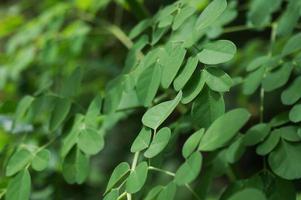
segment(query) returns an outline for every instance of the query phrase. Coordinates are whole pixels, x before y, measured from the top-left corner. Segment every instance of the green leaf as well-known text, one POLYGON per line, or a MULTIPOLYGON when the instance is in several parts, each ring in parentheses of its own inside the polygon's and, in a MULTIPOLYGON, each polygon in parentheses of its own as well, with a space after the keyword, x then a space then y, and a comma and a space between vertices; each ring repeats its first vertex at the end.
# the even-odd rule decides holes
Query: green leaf
POLYGON ((36 170, 37 171, 41 171, 47 168, 48 164, 49 164, 50 156, 51 155, 50 151, 46 149, 43 149, 37 153, 34 157, 32 161, 32 165, 31 163, 32 168, 36 170))
POLYGON ((175 181, 178 185, 182 185, 190 183, 194 180, 196 179, 200 172, 202 164, 202 155, 198 152, 194 152, 179 168, 176 172, 175 177, 175 181))
POLYGON ((98 153, 104 146, 104 141, 103 137, 96 129, 88 127, 81 127, 80 131, 78 135, 77 143, 79 148, 80 149, 85 153, 89 155, 93 155, 98 153))
POLYGON ((277 34, 280 35, 285 36, 291 34, 293 31, 298 22, 299 16, 300 18, 300 13, 301 5, 300 1, 289 1, 288 5, 287 5, 286 9, 282 14, 279 19, 277 25, 277 34))
POLYGON ((89 169, 89 160, 87 156, 82 153, 79 149, 74 148, 67 156, 63 161, 62 172, 65 179, 69 184, 73 184, 75 183, 80 184, 84 182, 88 175, 89 169))
POLYGON ((94 126, 94 128, 97 124, 97 117, 99 116, 101 108, 102 108, 102 99, 98 94, 92 101, 89 106, 85 116, 85 124, 89 125, 90 126, 94 126))
POLYGON ((211 125, 208 129, 205 134, 202 138, 198 149, 202 151, 212 151, 222 147, 226 145, 235 135, 243 125, 247 122, 250 117, 250 113, 247 110, 239 108, 240 109, 235 109, 228 112, 216 119, 211 125))
POLYGON ((301 158, 300 154, 301 150, 301 143, 292 143, 286 142, 282 140, 275 150, 271 152, 268 158, 268 161, 271 168, 274 173, 283 178, 290 180, 297 179, 301 178, 301 158))
POLYGON ((227 162, 232 164, 238 161, 241 157, 245 151, 246 148, 244 144, 243 143, 243 138, 240 134, 240 137, 229 146, 226 151, 226 158, 227 162))
POLYGON ((177 74, 180 68, 185 56, 186 52, 187 51, 183 48, 181 43, 175 43, 171 42, 167 44, 163 50, 161 55, 160 56, 159 62, 162 66, 162 73, 161 82, 162 86, 164 89, 168 88, 177 74))
POLYGON ((266 155, 272 151, 277 145, 280 139, 280 135, 279 132, 275 131, 272 131, 269 135, 266 140, 259 145, 258 145, 256 149, 256 153, 263 156, 266 155))
POLYGON ((260 85, 264 75, 265 69, 265 67, 262 67, 249 74, 248 75, 244 80, 243 87, 243 93, 247 95, 250 95, 254 93, 260 85))
POLYGON ((286 84, 289 79, 290 75, 292 71, 293 67, 291 63, 285 63, 283 66, 276 70, 268 73, 267 74, 263 80, 262 83, 264 90, 269 92, 281 87, 286 84))
POLYGON ((136 88, 139 101, 145 106, 150 106, 159 88, 161 79, 161 70, 160 65, 157 63, 152 66, 145 69, 140 75, 137 82, 136 88))
POLYGON ((123 162, 116 166, 116 167, 113 171, 107 185, 105 193, 106 193, 112 189, 120 180, 124 179, 124 178, 128 173, 130 171, 130 167, 128 163, 124 162, 123 162))
POLYGON ((165 127, 161 129, 155 135, 148 149, 145 151, 144 156, 147 158, 151 158, 159 154, 167 145, 169 141, 171 134, 171 130, 167 127, 165 127))
POLYGON ((225 112, 225 105, 223 97, 220 93, 215 92, 211 90, 207 87, 205 87, 200 94, 195 100, 192 105, 191 114, 192 119, 195 126, 197 127, 201 127, 208 128, 213 121, 215 120, 225 112))
POLYGON ((201 139, 204 134, 205 130, 203 129, 199 129, 199 130, 192 134, 185 142, 182 149, 182 154, 184 158, 188 158, 197 148, 201 139))
POLYGON ((187 62, 182 71, 180 71, 180 73, 176 78, 174 81, 173 85, 176 91, 178 91, 182 89, 189 80, 196 68, 198 63, 198 61, 197 57, 190 57, 187 61, 187 62))
POLYGON ((5 199, 8 200, 29 200, 30 196, 31 186, 31 178, 29 173, 27 169, 25 169, 21 171, 9 182, 7 189, 5 199))
POLYGON ((197 20, 196 25, 196 29, 199 31, 208 27, 213 24, 224 11, 226 9, 227 5, 227 1, 225 0, 213 0, 204 10, 201 14, 197 20))
POLYGON ((252 146, 257 144, 263 141, 269 133, 271 128, 268 124, 262 123, 252 126, 248 131, 247 131, 243 138, 243 143, 247 146, 252 146))
POLYGON ((53 109, 52 112, 49 123, 49 127, 50 131, 55 131, 61 124, 67 116, 71 107, 71 103, 68 99, 60 98, 59 97, 55 99, 55 104, 53 109))
POLYGON ((155 200, 156 198, 163 188, 163 186, 159 185, 156 186, 150 190, 146 197, 145 196, 144 200, 155 200))
POLYGON ((207 85, 210 86, 208 87, 214 91, 221 92, 228 92, 233 84, 233 82, 230 76, 223 71, 217 68, 207 68, 203 70, 203 75, 207 85))
POLYGON ((104 200, 117 200, 119 196, 119 190, 117 189, 112 189, 114 190, 110 190, 112 191, 108 193, 104 198, 104 200))
POLYGON ((288 115, 289 113, 285 111, 286 112, 283 112, 273 117, 271 121, 270 120, 270 125, 273 127, 275 127, 283 125, 289 122, 289 118, 288 115))
POLYGON ((193 15, 196 10, 194 7, 188 6, 186 6, 180 9, 179 10, 177 14, 174 19, 174 21, 172 27, 173 30, 177 30, 185 21, 186 20, 192 15, 193 15))
POLYGON ((180 101, 182 97, 182 92, 180 91, 175 98, 175 99, 169 101, 163 102, 147 110, 145 114, 144 114, 142 118, 142 122, 144 125, 153 129, 157 129, 166 119, 173 111, 176 107, 180 101))
POLYGON ((224 63, 232 59, 234 56, 236 52, 236 48, 235 44, 228 40, 216 40, 218 41, 211 42, 204 45, 203 50, 201 50, 201 52, 197 54, 199 61, 202 63, 210 65, 214 65, 224 63))
POLYGON ((176 184, 174 182, 170 182, 169 184, 162 189, 158 196, 156 200, 173 200, 175 196, 176 192, 176 184))
POLYGON ((33 156, 31 152, 26 149, 19 149, 21 150, 17 150, 10 158, 6 167, 6 176, 11 176, 18 172, 24 168, 30 163, 33 156))
POLYGON ((285 140, 292 142, 296 142, 301 141, 301 137, 299 137, 297 133, 298 129, 297 126, 284 126, 280 128, 274 130, 274 134, 278 133, 280 137, 285 140))
POLYGON ((290 54, 294 53, 300 50, 301 50, 301 33, 299 33, 294 35, 287 41, 287 42, 283 48, 282 52, 281 53, 282 56, 286 56, 290 54))
POLYGON ((261 191, 257 189, 253 188, 246 188, 236 193, 229 198, 229 200, 250 200, 254 199, 259 200, 267 200, 267 199, 264 193, 261 191))
POLYGON ((141 162, 130 174, 127 180, 126 185, 126 191, 129 193, 135 193, 139 191, 143 186, 146 181, 148 172, 148 167, 147 162, 141 162))
POLYGON ((79 131, 81 129, 83 120, 84 120, 84 116, 79 114, 77 115, 76 115, 73 126, 71 130, 68 135, 64 138, 61 152, 61 156, 64 157, 65 157, 76 143, 77 143, 79 131))
POLYGON ((290 85, 289 87, 282 91, 281 96, 281 100, 284 105, 291 105, 297 102, 301 97, 301 92, 299 92, 299 90, 301 83, 301 76, 298 76, 290 85))
POLYGON ((281 4, 281 0, 264 0, 266 1, 258 0, 253 0, 251 3, 249 12, 248 13, 248 18, 251 24, 256 27, 260 28, 270 23, 271 18, 271 14, 276 10, 278 9, 278 8, 281 4))
POLYGON ((293 106, 289 113, 289 117, 290 121, 294 122, 295 123, 296 123, 301 121, 301 104, 297 104, 293 106))
POLYGON ((17 109, 16 107, 15 118, 15 123, 17 123, 21 121, 24 117, 26 113, 30 107, 34 99, 32 96, 29 96, 27 95, 23 97, 18 104, 17 109))
POLYGON ((186 104, 190 102, 195 99, 200 92, 201 92, 205 84, 205 80, 203 75, 204 74, 200 72, 202 71, 196 71, 188 82, 185 86, 183 90, 183 97, 181 102, 184 104, 186 104))
POLYGON ((61 88, 60 95, 67 98, 69 97, 73 97, 77 95, 79 91, 80 87, 80 85, 82 78, 82 71, 80 67, 77 67, 65 81, 64 79, 63 87, 61 88))
POLYGON ((131 147, 131 152, 133 153, 144 150, 144 149, 148 148, 151 141, 151 138, 152 134, 150 129, 145 127, 143 127, 134 141, 131 147))
POLYGON ((129 34, 130 39, 133 39, 139 35, 151 25, 151 21, 150 19, 147 19, 140 21, 131 31, 129 34))
POLYGON ((251 71, 255 70, 261 67, 267 63, 268 63, 268 62, 271 58, 270 56, 264 55, 265 56, 261 56, 254 59, 248 64, 247 68, 246 68, 248 72, 251 71))

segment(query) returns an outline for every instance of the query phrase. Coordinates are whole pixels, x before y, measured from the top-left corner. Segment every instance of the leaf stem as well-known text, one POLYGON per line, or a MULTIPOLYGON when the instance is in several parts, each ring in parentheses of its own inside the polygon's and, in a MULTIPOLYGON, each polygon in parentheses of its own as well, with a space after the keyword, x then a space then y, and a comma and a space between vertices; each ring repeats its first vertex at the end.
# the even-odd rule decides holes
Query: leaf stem
MULTIPOLYGON (((135 170, 135 169, 137 165, 138 160, 140 152, 141 151, 139 151, 135 153, 134 156, 131 167, 131 171, 135 170)), ((127 199, 128 200, 132 200, 132 195, 130 193, 126 193, 127 199)))

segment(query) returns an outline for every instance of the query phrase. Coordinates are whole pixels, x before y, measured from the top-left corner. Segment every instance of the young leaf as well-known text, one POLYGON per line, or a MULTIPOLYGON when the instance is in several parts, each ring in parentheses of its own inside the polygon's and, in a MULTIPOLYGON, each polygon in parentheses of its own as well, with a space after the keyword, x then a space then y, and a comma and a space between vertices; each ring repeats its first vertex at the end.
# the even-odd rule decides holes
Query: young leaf
POLYGON ((138 151, 141 151, 145 149, 149 146, 151 139, 152 134, 150 129, 149 128, 143 127, 134 141, 131 147, 131 152, 134 153, 138 151))
POLYGON ((250 117, 250 113, 247 110, 239 108, 241 109, 235 109, 228 112, 216 119, 208 129, 205 134, 202 138, 198 149, 202 151, 212 151, 222 147, 226 145, 234 136, 243 125, 247 122, 250 117))
POLYGON ((259 145, 258 145, 256 149, 256 153, 263 156, 266 155, 272 151, 277 145, 280 139, 280 137, 279 132, 275 131, 272 131, 269 135, 266 140, 259 145))
POLYGON ((273 127, 275 127, 283 125, 289 122, 289 115, 288 117, 289 113, 287 112, 283 112, 279 114, 272 118, 271 122, 270 120, 270 125, 273 127))
POLYGON ((49 127, 50 131, 55 131, 61 124, 68 114, 71 107, 71 103, 68 99, 60 98, 56 98, 54 107, 52 111, 51 117, 49 123, 49 127))
POLYGON ((30 196, 31 186, 31 178, 27 168, 21 171, 9 182, 7 189, 5 199, 8 200, 29 200, 30 196))
POLYGON ((205 129, 199 129, 199 130, 192 134, 185 142, 182 149, 182 154, 184 158, 188 158, 197 148, 201 139, 204 134, 205 129))
POLYGON ((37 153, 34 157, 32 161, 32 164, 31 165, 33 169, 37 171, 41 171, 45 169, 45 167, 46 169, 49 163, 50 158, 50 154, 51 155, 49 150, 43 149, 37 153))
POLYGON ((171 130, 167 127, 163 127, 165 128, 160 129, 156 135, 154 137, 148 149, 145 151, 144 156, 147 158, 151 158, 157 155, 165 148, 169 141, 171 134, 171 130))
POLYGON ((173 43, 171 42, 167 44, 162 52, 162 54, 160 57, 159 62, 162 66, 162 72, 161 83, 163 88, 168 88, 177 74, 184 59, 186 52, 187 51, 183 48, 181 43, 173 43))
POLYGON ((201 153, 197 152, 195 152, 180 166, 175 175, 175 181, 178 185, 182 185, 187 184, 191 182, 197 177, 200 172, 202 164, 202 157, 201 153))
POLYGON ((126 191, 129 193, 135 193, 139 191, 143 186, 147 178, 148 171, 148 167, 147 162, 141 162, 130 174, 127 180, 126 185, 126 191))
POLYGON ((147 110, 145 114, 143 115, 142 119, 142 123, 146 126, 151 128, 155 130, 156 129, 161 125, 164 121, 172 112, 176 107, 180 101, 182 97, 182 92, 180 91, 175 98, 175 99, 161 103, 147 110))
POLYGON ((211 42, 204 45, 203 50, 199 53, 197 55, 200 62, 206 64, 210 65, 214 65, 224 63, 232 59, 234 56, 236 52, 236 48, 235 44, 230 41, 226 40, 220 40, 212 42, 211 42))
POLYGON ((191 115, 194 125, 198 127, 203 127, 208 128, 213 121, 223 114, 224 114, 225 110, 225 105, 223 97, 220 93, 215 92, 211 90, 207 87, 206 86, 192 104, 191 115))
POLYGON ((291 105, 297 102, 301 97, 300 87, 301 83, 301 76, 298 76, 289 87, 282 91, 281 98, 282 103, 285 105, 291 105))
POLYGON ((281 142, 273 152, 271 152, 268 158, 268 161, 271 168, 274 173, 283 178, 290 180, 297 179, 301 178, 301 170, 300 172, 301 164, 301 158, 299 152, 301 152, 301 144, 299 143, 293 143, 285 142, 283 139, 281 142))
POLYGON ((190 102, 195 99, 200 92, 201 92, 205 84, 205 80, 203 75, 204 74, 200 72, 202 71, 196 71, 188 82, 185 86, 183 90, 183 97, 181 102, 184 104, 186 104, 190 102))
POLYGON ((127 175, 130 170, 130 167, 128 163, 124 162, 123 162, 116 166, 116 167, 113 171, 107 185, 105 193, 106 193, 112 189, 117 183, 127 175))
POLYGON ((80 184, 84 182, 88 175, 89 169, 89 160, 87 156, 82 153, 79 149, 74 148, 67 156, 63 161, 62 172, 65 179, 69 184, 71 184, 75 183, 80 184))
POLYGON ((271 128, 270 127, 269 125, 264 123, 260 123, 260 124, 255 125, 249 129, 246 133, 243 138, 243 141, 244 145, 248 146, 252 146, 257 144, 263 141, 269 133, 271 128))
POLYGON ((31 152, 26 149, 19 149, 21 150, 17 150, 10 158, 6 167, 6 176, 11 176, 23 169, 28 164, 29 164, 33 156, 31 152))
POLYGON ((190 57, 187 61, 187 62, 183 69, 180 73, 176 78, 173 83, 173 85, 176 91, 178 91, 182 89, 188 81, 192 75, 196 68, 198 63, 198 61, 197 57, 190 57))
POLYGON ((88 127, 84 127, 86 128, 81 128, 80 133, 79 131, 77 143, 79 148, 85 153, 89 155, 93 155, 96 154, 103 148, 104 144, 103 136, 98 133, 96 129, 88 127))
POLYGON ((265 56, 261 56, 254 59, 248 64, 247 68, 246 68, 248 72, 255 70, 261 67, 267 63, 268 63, 268 62, 271 58, 270 56, 264 55, 265 56))
POLYGON ((139 101, 145 106, 150 106, 159 88, 161 79, 161 69, 160 65, 157 63, 152 66, 145 69, 140 75, 137 82, 136 88, 139 101))
POLYGON ((276 70, 268 73, 262 82, 262 85, 266 92, 267 91, 272 91, 282 86, 287 83, 288 80, 292 71, 293 67, 291 63, 285 63, 283 66, 276 70))
POLYGON ((201 14, 197 20, 196 25, 196 29, 199 31, 204 29, 208 27, 213 24, 224 11, 226 9, 227 5, 227 1, 225 0, 213 0, 204 10, 201 14))
POLYGON ((151 21, 150 19, 147 19, 140 21, 131 31, 129 34, 130 39, 133 39, 139 35, 151 25, 151 21))
POLYGON ((298 104, 294 105, 292 109, 291 109, 289 113, 289 117, 290 121, 291 121, 295 123, 296 123, 301 121, 301 104, 298 104))
POLYGON ((175 196, 176 190, 176 186, 174 182, 170 182, 169 184, 162 189, 158 196, 156 200, 173 200, 175 196))
POLYGON ((228 92, 233 84, 233 82, 230 76, 223 71, 217 68, 208 68, 203 70, 203 75, 207 85, 209 86, 209 88, 215 91, 220 92, 228 92))

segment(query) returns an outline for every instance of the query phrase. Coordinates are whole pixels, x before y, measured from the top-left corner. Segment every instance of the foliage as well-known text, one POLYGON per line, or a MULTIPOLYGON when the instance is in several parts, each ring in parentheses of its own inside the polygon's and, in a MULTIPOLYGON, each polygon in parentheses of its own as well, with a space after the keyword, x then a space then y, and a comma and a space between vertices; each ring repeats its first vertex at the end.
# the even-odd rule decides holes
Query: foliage
POLYGON ((246 3, 234 0, 179 0, 157 5, 151 1, 135 0, 70 0, 66 1, 48 0, 38 2, 30 1, 1 2, 0 37, 0 166, 0 196, 7 200, 46 199, 103 199, 108 200, 135 199, 158 200, 181 199, 218 199, 225 200, 256 199, 265 200, 296 199, 301 176, 301 106, 300 102, 301 96, 301 35, 300 30, 301 0, 251 0, 246 3))

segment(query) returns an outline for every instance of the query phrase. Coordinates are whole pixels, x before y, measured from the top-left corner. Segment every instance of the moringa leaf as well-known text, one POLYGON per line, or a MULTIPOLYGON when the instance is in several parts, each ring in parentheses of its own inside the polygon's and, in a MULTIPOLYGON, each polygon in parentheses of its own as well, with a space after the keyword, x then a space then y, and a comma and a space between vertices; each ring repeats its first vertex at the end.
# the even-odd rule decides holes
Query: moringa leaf
POLYGON ((145 149, 150 146, 151 138, 152 134, 150 129, 145 127, 143 127, 134 141, 131 147, 131 152, 133 153, 144 150, 145 149))
POLYGON ((214 65, 224 63, 232 59, 234 56, 236 52, 236 48, 235 44, 228 40, 216 40, 218 41, 211 42, 204 45, 203 50, 201 50, 201 52, 197 54, 197 56, 200 62, 209 65, 214 65))
POLYGON ((189 137, 185 142, 182 149, 182 154, 184 158, 188 158, 197 148, 202 137, 204 135, 205 129, 200 129, 194 133, 190 136, 189 137))
POLYGON ((130 170, 130 168, 129 164, 125 162, 121 162, 118 166, 116 166, 112 173, 107 185, 105 193, 106 193, 112 189, 117 183, 127 175, 130 170))
POLYGON ((28 169, 24 169, 21 171, 15 176, 13 178, 9 183, 7 187, 7 189, 5 197, 6 200, 28 200, 30 199, 31 183, 31 179, 28 169))
POLYGON ((159 154, 167 145, 169 141, 171 134, 171 130, 167 127, 163 127, 165 128, 160 129, 157 134, 156 133, 148 149, 145 151, 144 156, 147 158, 151 158, 159 154))
POLYGON ((297 102, 301 97, 300 87, 301 83, 301 76, 298 76, 289 86, 289 87, 282 91, 281 96, 281 100, 284 105, 291 105, 297 102))
POLYGON ((132 171, 127 179, 126 186, 126 191, 129 193, 135 193, 139 191, 143 186, 146 181, 148 172, 148 167, 147 162, 142 162, 132 171))
POLYGON ((184 185, 192 182, 199 174, 201 170, 202 162, 202 157, 201 153, 198 152, 194 152, 193 154, 188 157, 184 163, 180 166, 176 172, 175 177, 175 182, 179 185, 184 185))
POLYGON ((8 161, 8 163, 6 167, 6 176, 11 176, 18 172, 24 168, 30 163, 33 157, 33 154, 28 150, 23 148, 19 150, 18 150, 12 155, 8 161))
POLYGON ((223 71, 217 68, 208 68, 203 70, 203 75, 206 83, 209 87, 212 90, 218 92, 228 92, 233 84, 233 82, 230 76, 223 71))
POLYGON ((176 91, 178 91, 182 89, 189 80, 191 77, 197 66, 198 62, 198 61, 197 57, 190 57, 187 61, 187 62, 183 69, 180 73, 176 78, 173 83, 173 85, 176 91))
POLYGON ((215 120, 208 129, 205 134, 202 138, 198 149, 201 151, 212 151, 222 147, 226 145, 235 135, 243 125, 247 122, 250 117, 250 113, 246 110, 241 108, 237 109, 235 109, 228 112, 224 114, 215 120))
POLYGON ((296 123, 301 121, 301 104, 297 104, 293 106, 289 113, 289 117, 290 121, 294 122, 295 123, 296 123))
POLYGON ((227 6, 227 1, 225 0, 214 0, 206 7, 198 18, 196 24, 196 29, 199 31, 205 29, 211 25, 212 25, 225 10, 227 6))
POLYGON ((32 161, 32 164, 31 165, 33 169, 37 171, 41 171, 47 168, 48 165, 50 160, 50 155, 51 155, 50 151, 46 149, 43 149, 37 153, 34 157, 32 161))
POLYGON ((155 130, 160 126, 173 111, 176 107, 180 101, 182 97, 182 93, 181 90, 173 100, 166 101, 152 107, 146 111, 142 118, 142 123, 146 126, 151 128, 155 130))

